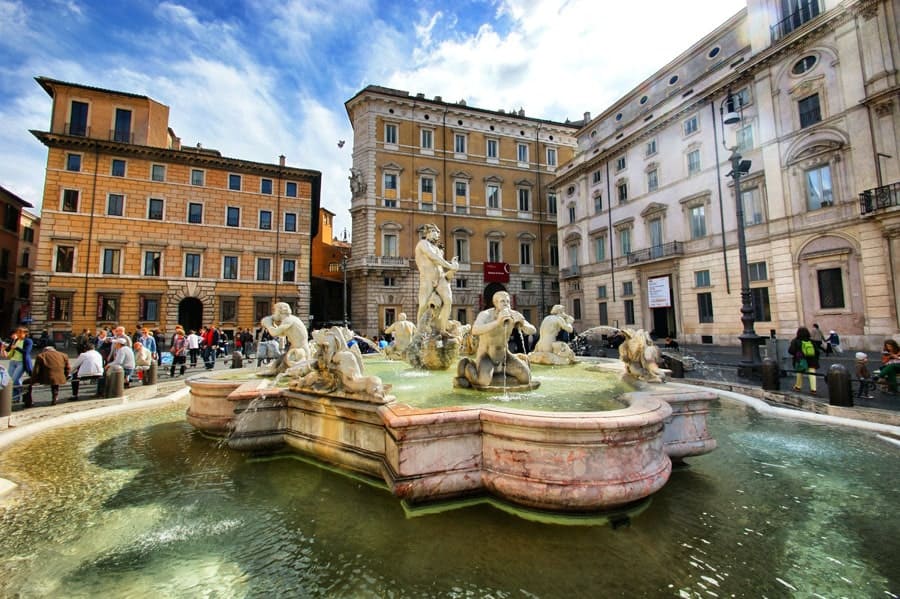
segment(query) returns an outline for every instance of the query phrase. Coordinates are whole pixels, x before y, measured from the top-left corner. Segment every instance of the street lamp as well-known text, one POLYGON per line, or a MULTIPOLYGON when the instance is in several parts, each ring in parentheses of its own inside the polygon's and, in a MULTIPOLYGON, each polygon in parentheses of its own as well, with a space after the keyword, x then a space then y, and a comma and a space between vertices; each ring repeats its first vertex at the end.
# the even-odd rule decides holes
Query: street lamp
POLYGON ((725 99, 720 106, 723 147, 730 152, 731 171, 725 175, 734 179, 737 240, 738 245, 741 287, 741 321, 743 325, 743 331, 739 337, 741 343, 742 355, 737 374, 743 378, 752 378, 760 375, 761 362, 759 352, 759 346, 764 338, 757 335, 754 329, 755 315, 749 283, 749 267, 747 257, 745 234, 744 210, 740 187, 740 179, 750 171, 751 161, 742 159, 736 138, 734 147, 728 147, 725 134, 725 125, 739 124, 743 118, 743 103, 740 95, 734 96, 729 88, 725 99))
MULTIPOLYGON (((348 306, 347 297, 347 279, 348 249, 345 245, 341 249, 341 267, 343 278, 343 299, 342 303, 343 309, 343 326, 348 329, 348 314, 347 310, 348 306)), ((347 232, 344 228, 343 236, 343 240, 346 245, 347 242, 347 232)))

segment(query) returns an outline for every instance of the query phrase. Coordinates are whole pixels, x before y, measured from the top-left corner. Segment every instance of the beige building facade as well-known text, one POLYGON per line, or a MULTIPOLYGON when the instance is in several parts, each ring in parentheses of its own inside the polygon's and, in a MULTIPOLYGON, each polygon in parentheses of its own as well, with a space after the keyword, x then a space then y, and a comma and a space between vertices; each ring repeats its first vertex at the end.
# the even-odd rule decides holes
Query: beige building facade
POLYGON ((556 228, 557 196, 549 185, 560 164, 572 160, 577 124, 553 122, 525 116, 524 111, 487 110, 398 90, 370 85, 345 103, 354 134, 353 165, 350 176, 353 253, 348 269, 353 291, 352 324, 355 330, 370 337, 379 334, 403 312, 414 321, 418 302, 418 276, 413 253, 427 223, 439 226, 447 260, 457 256, 461 265, 452 282, 453 302, 452 319, 470 324, 498 288, 511 292, 516 308, 536 323, 559 301, 558 276, 558 251, 556 228))
POLYGON ((37 81, 53 99, 50 130, 31 132, 49 149, 41 220, 41 238, 33 271, 31 313, 33 330, 46 330, 56 339, 96 327, 121 324, 130 330, 139 323, 171 333, 178 323, 190 330, 213 323, 228 333, 240 328, 254 328, 262 317, 270 314, 274 301, 290 302, 297 314, 308 315, 310 302, 310 238, 317 224, 321 173, 285 165, 284 157, 275 165, 224 157, 216 150, 183 146, 168 125, 169 108, 149 97, 38 77, 37 81))
POLYGON ((578 130, 576 157, 561 167, 552 185, 557 190, 562 299, 580 331, 599 325, 638 327, 693 343, 737 344, 741 330, 741 267, 737 224, 740 217, 746 239, 746 270, 758 335, 790 338, 801 325, 837 330, 846 347, 877 350, 885 338, 900 335, 900 101, 897 1, 748 0, 747 7, 578 130), (735 164, 744 168, 736 195, 732 150, 741 157, 735 164))

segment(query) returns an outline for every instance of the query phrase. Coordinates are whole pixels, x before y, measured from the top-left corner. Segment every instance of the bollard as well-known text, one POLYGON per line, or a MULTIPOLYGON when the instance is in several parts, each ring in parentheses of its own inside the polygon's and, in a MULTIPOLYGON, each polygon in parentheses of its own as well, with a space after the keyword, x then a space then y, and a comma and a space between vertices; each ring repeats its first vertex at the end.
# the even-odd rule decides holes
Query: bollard
POLYGON ((11 382, 0 390, 0 418, 10 416, 12 412, 12 406, 13 386, 11 382))
POLYGON ((780 387, 780 367, 777 360, 770 357, 762 360, 761 372, 762 382, 762 389, 769 391, 777 391, 780 387))
POLYGON ((124 369, 119 364, 114 364, 107 367, 105 386, 105 397, 108 398, 120 397, 124 396, 124 381, 125 383, 124 369))
POLYGON ((669 369, 671 370, 673 378, 684 378, 684 367, 682 361, 674 357, 666 356, 666 362, 669 369))
POLYGON ((151 385, 157 383, 158 373, 158 366, 155 361, 151 361, 150 365, 144 372, 143 377, 143 381, 144 385, 151 385))
POLYGON ((828 370, 826 377, 826 382, 828 386, 829 398, 829 404, 834 406, 853 407, 852 383, 851 376, 846 367, 841 364, 833 364, 828 370))
POLYGON ((238 351, 232 352, 231 363, 231 368, 241 368, 242 366, 243 355, 238 351))

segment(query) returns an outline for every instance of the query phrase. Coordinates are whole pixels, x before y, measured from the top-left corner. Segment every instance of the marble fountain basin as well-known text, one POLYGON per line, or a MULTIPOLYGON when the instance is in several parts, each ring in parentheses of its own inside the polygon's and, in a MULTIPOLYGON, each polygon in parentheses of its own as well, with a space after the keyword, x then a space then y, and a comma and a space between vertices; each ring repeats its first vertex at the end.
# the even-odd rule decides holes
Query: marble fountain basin
MULTIPOLYGON (((383 480, 396 496, 414 505, 487 494, 529 508, 559 512, 595 512, 616 509, 650 496, 667 482, 674 462, 712 451, 717 446, 707 427, 707 416, 715 394, 680 385, 649 384, 624 392, 607 402, 605 409, 568 411, 523 408, 529 400, 508 402, 469 391, 465 405, 422 405, 419 388, 428 386, 424 381, 409 391, 402 380, 376 373, 402 393, 373 402, 340 395, 293 391, 248 372, 234 370, 192 377, 186 382, 192 391, 186 420, 205 434, 226 438, 230 449, 254 452, 292 450, 351 471, 383 480)), ((563 368, 564 377, 592 388, 599 386, 592 377, 621 378, 621 363, 610 360, 598 363, 536 369, 534 376, 555 378, 563 368)), ((446 378, 448 391, 452 386, 450 372, 423 375, 446 378)), ((583 391, 557 390, 570 399, 583 391)))

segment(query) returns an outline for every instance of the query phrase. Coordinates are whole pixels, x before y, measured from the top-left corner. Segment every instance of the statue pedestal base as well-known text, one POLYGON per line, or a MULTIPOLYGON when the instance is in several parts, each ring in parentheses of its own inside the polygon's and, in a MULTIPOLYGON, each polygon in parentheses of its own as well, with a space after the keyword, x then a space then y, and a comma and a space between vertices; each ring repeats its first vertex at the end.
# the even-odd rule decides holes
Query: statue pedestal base
POLYGON ((413 367, 428 370, 446 370, 456 365, 459 358, 459 342, 457 338, 443 334, 424 334, 416 333, 406 351, 407 360, 413 367))
POLYGON ((520 383, 511 378, 504 381, 505 375, 499 374, 495 374, 490 385, 482 386, 474 384, 464 377, 455 377, 452 385, 457 388, 466 388, 481 391, 485 391, 497 393, 508 392, 518 392, 535 390, 540 387, 540 381, 533 380, 527 383, 520 383))

